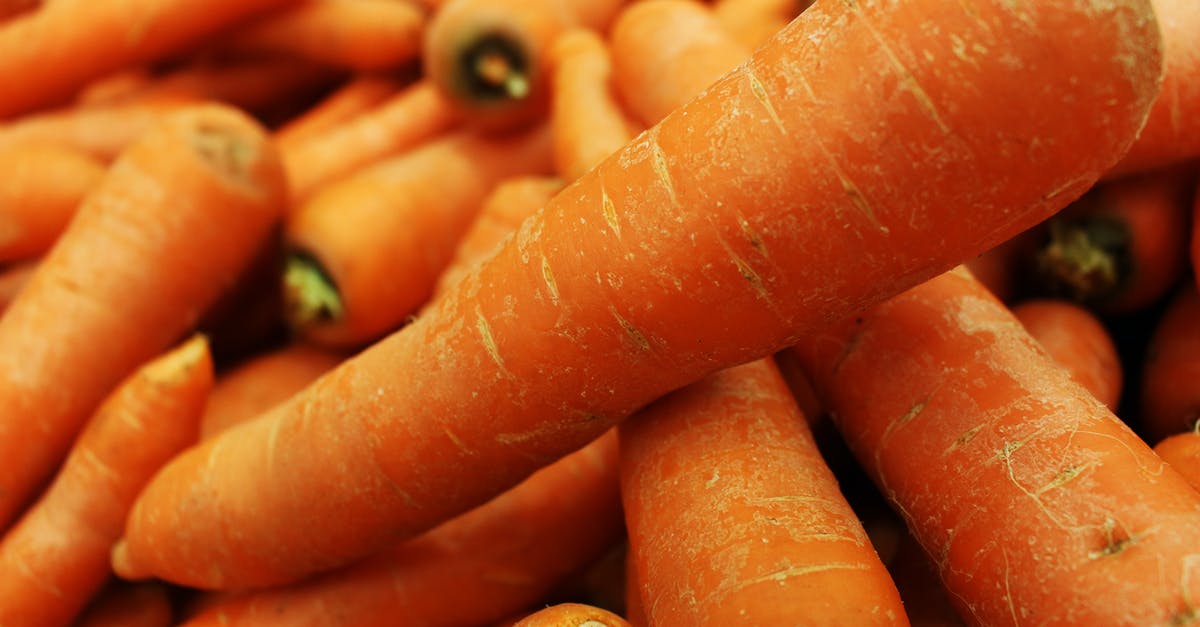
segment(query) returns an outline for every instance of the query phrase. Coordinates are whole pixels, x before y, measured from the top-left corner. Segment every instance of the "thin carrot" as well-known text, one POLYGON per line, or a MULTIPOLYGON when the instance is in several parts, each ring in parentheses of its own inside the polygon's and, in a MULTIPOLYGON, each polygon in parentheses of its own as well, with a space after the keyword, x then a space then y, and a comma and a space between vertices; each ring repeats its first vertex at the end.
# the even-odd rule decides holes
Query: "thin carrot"
POLYGON ((167 460, 196 440, 199 421, 213 380, 212 363, 203 337, 199 335, 178 348, 140 368, 105 400, 78 439, 55 479, 41 498, 0 541, 0 625, 65 625, 71 622, 110 577, 109 556, 112 546, 121 536, 124 520, 138 492, 167 460))
POLYGON ((1181 625, 1195 618, 1200 591, 1195 548, 1200 540, 1200 496, 1121 421, 1049 358, 1005 307, 965 271, 943 274, 832 330, 804 339, 799 349, 814 383, 855 455, 933 559, 957 609, 974 625, 1033 621, 1048 625, 1181 625))
POLYGON ((1200 324, 1200 295, 1194 285, 1186 282, 1172 298, 1154 330, 1147 349, 1142 371, 1140 420, 1144 434, 1148 442, 1154 443, 1168 436, 1193 428, 1200 416, 1200 386, 1195 385, 1200 379, 1200 324))
POLYGON ((813 0, 716 0, 712 6, 713 14, 731 36, 749 49, 757 48, 813 3, 813 0))
POLYGON ((40 260, 34 259, 6 265, 0 270, 0 316, 5 311, 35 271, 40 260))
POLYGON ((217 40, 216 47, 224 52, 287 55, 330 66, 359 71, 395 70, 416 61, 426 18, 424 10, 406 0, 308 0, 261 18, 217 40))
POLYGON ((573 181, 625 145, 641 127, 627 116, 617 101, 612 81, 612 62, 606 45, 596 32, 580 28, 566 31, 557 38, 549 52, 549 59, 553 68, 551 122, 554 141, 555 170, 565 181, 573 181))
POLYGON ((459 122, 460 117, 432 85, 422 80, 390 98, 374 109, 325 132, 287 147, 284 156, 293 197, 299 200, 307 197, 320 186, 362 168, 403 152, 448 130, 459 122))
POLYGON ((279 349, 251 358, 220 377, 211 394, 200 425, 201 438, 211 437, 217 433, 256 416, 291 396, 335 366, 343 359, 341 355, 299 343, 293 343, 279 349))
POLYGON ((168 627, 173 624, 172 608, 165 586, 157 582, 143 582, 135 584, 113 581, 85 611, 75 623, 75 627, 168 627))
POLYGON ((1144 308, 1160 299, 1176 284, 1186 268, 1188 253, 1187 228, 1191 194, 1195 184, 1191 168, 1162 171, 1100 184, 1047 223, 1043 242, 1035 249, 1036 270, 1035 281, 1046 294, 1068 297, 1108 314, 1130 313, 1144 308))
POLYGON ((320 135, 370 110, 401 91, 401 83, 391 76, 364 74, 346 82, 314 106, 275 131, 276 140, 285 153, 303 142, 320 135))
POLYGON ((1088 188, 1126 149, 1154 97, 1159 74, 1157 29, 1146 1, 1025 4, 1018 15, 1006 0, 936 5, 939 29, 912 28, 926 13, 912 3, 869 2, 816 4, 735 71, 563 190, 505 245, 406 328, 356 355, 282 406, 179 456, 147 487, 129 520, 123 571, 206 587, 278 583, 351 560, 484 502, 546 463, 578 447, 652 399, 719 369, 769 355, 803 334, 854 314, 1040 222, 1088 188), (946 31, 989 49, 1003 45, 1006 53, 960 59, 946 31), (1029 75, 1011 72, 1014 63, 1039 67, 1046 80, 1029 90, 1029 75), (186 499, 195 493, 208 495, 201 508, 186 499))
POLYGON ((629 627, 629 623, 619 616, 604 609, 588 605, 576 603, 563 603, 543 609, 516 622, 513 627, 629 627))
POLYGON ((0 25, 0 74, 6 85, 20 85, 19 89, 0 89, 0 119, 64 101, 89 81, 125 67, 179 52, 222 29, 271 9, 286 5, 290 0, 108 0, 103 2, 51 3, 41 9, 0 25))
POLYGON ((294 585, 235 596, 207 607, 188 627, 274 624, 316 627, 394 625, 421 626, 480 625, 525 608, 542 600, 553 585, 600 555, 622 532, 615 432, 545 468, 497 498, 410 541, 398 544, 357 564, 294 585))
POLYGON ((1200 490, 1200 434, 1194 426, 1192 430, 1174 434, 1163 439, 1154 445, 1154 451, 1175 470, 1181 474, 1193 488, 1200 490))
POLYGON ((0 263, 40 256, 51 247, 73 216, 81 200, 103 178, 106 168, 100 161, 75 149, 52 144, 0 147, 0 171, 5 173, 0 180, 0 263))
POLYGON ((549 50, 558 34, 572 26, 603 30, 626 0, 448 0, 433 16, 425 36, 422 55, 427 77, 465 112, 472 123, 493 131, 510 130, 527 124, 543 115, 549 103, 549 50))
POLYGON ((1123 383, 1123 375, 1119 356, 1112 338, 1103 323, 1087 309, 1068 301, 1051 299, 1035 299, 1022 302, 1012 308, 1012 312, 1028 332, 1046 351, 1054 362, 1067 369, 1073 379, 1085 388, 1111 411, 1116 411, 1123 383))
POLYGON ((1200 40, 1195 36, 1200 30, 1200 4, 1192 0, 1152 0, 1163 38, 1164 74, 1162 86, 1145 126, 1125 157, 1105 176, 1113 178, 1135 172, 1147 171, 1200 156, 1200 40))
POLYGON ((553 196, 563 188, 563 181, 557 178, 538 176, 521 176, 500 182, 488 195, 471 225, 458 243, 454 257, 441 273, 434 291, 435 298, 449 290, 478 264, 496 251, 502 242, 516 232, 521 223, 548 203, 553 196))
POLYGON ((841 494, 781 376, 771 360, 760 360, 717 373, 655 402, 620 426, 622 500, 643 606, 651 625, 794 625, 908 625, 898 593, 853 510, 841 494))
POLYGON ((439 275, 452 258, 457 243, 474 219, 486 194, 499 181, 515 175, 547 172, 550 168, 549 137, 545 129, 535 129, 513 137, 501 138, 458 133, 381 163, 327 187, 292 212, 285 226, 285 239, 290 251, 282 280, 289 321, 302 336, 320 345, 349 348, 371 342, 404 323, 405 319, 430 298, 439 275))
POLYGON ((621 14, 612 27, 611 44, 615 84, 622 99, 636 118, 648 125, 656 124, 665 116, 693 98, 722 75, 750 57, 750 49, 734 39, 718 21, 709 7, 690 0, 647 0, 632 5, 621 14))
POLYGON ((130 147, 82 204, 74 219, 0 321, 0 528, 4 528, 64 456, 83 423, 108 391, 136 366, 179 339, 241 271, 282 211, 285 193, 282 171, 267 134, 247 117, 224 107, 200 107, 171 117, 130 147))

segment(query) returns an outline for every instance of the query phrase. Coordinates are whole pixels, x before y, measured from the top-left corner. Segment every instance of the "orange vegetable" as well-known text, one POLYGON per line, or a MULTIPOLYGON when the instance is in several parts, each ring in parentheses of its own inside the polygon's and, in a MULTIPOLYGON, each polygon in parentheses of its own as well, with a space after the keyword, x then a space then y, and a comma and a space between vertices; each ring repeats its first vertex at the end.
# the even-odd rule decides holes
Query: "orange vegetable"
POLYGON ((285 154, 297 146, 338 126, 370 110, 396 94, 401 88, 401 83, 393 78, 369 74, 359 76, 346 82, 314 106, 282 126, 275 133, 276 140, 285 154))
POLYGON ((722 371, 660 399, 620 426, 622 499, 642 605, 651 625, 908 625, 899 595, 854 512, 842 496, 778 370, 768 359, 722 371))
POLYGON ((1200 295, 1194 285, 1186 282, 1173 297, 1156 326, 1146 351, 1141 380, 1141 423, 1147 442, 1154 443, 1176 433, 1193 429, 1200 416, 1200 386, 1195 385, 1200 379, 1200 322, 1200 295))
POLYGON ((81 200, 103 178, 106 168, 100 161, 75 149, 51 144, 0 147, 0 170, 6 174, 0 179, 0 263, 40 256, 51 247, 73 216, 81 200))
POLYGON ((576 603, 562 603, 538 611, 516 622, 513 627, 629 627, 629 623, 619 616, 602 608, 576 603))
POLYGON ((141 363, 178 340, 245 267, 282 212, 285 194, 281 167, 266 133, 244 115, 213 105, 179 113, 132 144, 83 203, 71 223, 0 321, 0 524, 4 529, 61 460, 85 421, 111 388, 141 363))
POLYGON ((1192 430, 1174 434, 1163 439, 1154 446, 1154 451, 1175 470, 1181 474, 1193 488, 1200 490, 1200 435, 1194 427, 1192 430))
POLYGON ((809 6, 814 0, 716 0, 712 5, 713 14, 731 36, 749 49, 754 49, 761 45, 809 6))
POLYGON ((167 460, 196 440, 199 420, 213 379, 212 364, 204 339, 199 336, 139 369, 105 400, 85 429, 55 479, 40 500, 4 536, 0 546, 0 625, 68 625, 110 577, 109 556, 112 545, 121 537, 124 520, 138 492, 167 460))
POLYGON ((1025 301, 1011 308, 1012 312, 1028 332, 1046 351, 1054 362, 1067 369, 1073 379, 1089 391, 1111 411, 1116 411, 1123 384, 1123 373, 1116 347, 1105 325, 1087 309, 1067 301, 1047 299, 1025 301))
POLYGON ((549 462, 582 445, 651 400, 714 371, 769 354, 833 321, 844 319, 1034 225, 1082 193, 1128 147, 1157 89, 1159 38, 1146 1, 1026 4, 1018 17, 1005 0, 938 5, 938 31, 914 27, 928 16, 910 3, 816 4, 742 66, 559 193, 506 244, 413 323, 353 357, 280 408, 180 455, 146 488, 128 523, 126 571, 204 587, 277 584, 353 560, 480 504, 549 462), (1003 54, 960 59, 946 31, 1003 54), (1028 75, 1010 71, 1013 63, 1036 64, 1047 79, 1031 90, 1028 75), (197 491, 212 496, 200 507, 186 499, 197 491))
POLYGON ((1190 619, 1200 587, 1193 550, 1200 541, 1200 495, 1155 455, 1128 427, 1049 359, 1006 308, 966 272, 948 272, 832 329, 805 339, 799 348, 811 377, 856 458, 895 507, 934 562, 960 613, 975 625, 1033 621, 1048 625, 1137 625, 1180 624, 1190 619))

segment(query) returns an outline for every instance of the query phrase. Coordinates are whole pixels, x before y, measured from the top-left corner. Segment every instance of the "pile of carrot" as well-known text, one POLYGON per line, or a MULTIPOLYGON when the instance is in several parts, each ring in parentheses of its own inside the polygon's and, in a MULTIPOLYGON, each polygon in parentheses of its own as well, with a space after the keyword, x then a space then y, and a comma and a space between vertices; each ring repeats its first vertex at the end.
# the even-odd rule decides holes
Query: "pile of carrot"
POLYGON ((0 627, 143 625, 685 626, 690 625, 1200 625, 1200 38, 1200 5, 1193 0, 1076 0, 1071 2, 824 0, 119 0, 0 0, 0 134, 0 382, 0 627))

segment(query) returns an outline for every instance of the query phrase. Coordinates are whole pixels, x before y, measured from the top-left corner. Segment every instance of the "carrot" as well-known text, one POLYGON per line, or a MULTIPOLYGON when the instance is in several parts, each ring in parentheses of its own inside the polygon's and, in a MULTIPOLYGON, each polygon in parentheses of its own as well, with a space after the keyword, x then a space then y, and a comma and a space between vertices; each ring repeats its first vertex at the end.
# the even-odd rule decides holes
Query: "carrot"
POLYGON ((1193 428, 1200 416, 1200 389, 1195 383, 1200 375, 1200 327, 1196 324, 1200 317, 1200 295, 1194 285, 1185 284, 1172 298, 1154 330, 1148 346, 1142 372, 1140 419, 1147 442, 1154 443, 1170 435, 1193 428))
POLYGON ((75 624, 75 627, 168 627, 173 624, 172 610, 165 586, 157 582, 145 582, 134 584, 114 581, 91 604, 75 624))
POLYGON ((604 609, 583 604, 575 603, 562 603, 541 610, 522 619, 515 623, 514 627, 629 627, 629 623, 619 616, 604 609))
POLYGON ((626 0, 448 0, 434 14, 425 36, 422 54, 426 75, 443 93, 463 110, 471 122, 491 131, 509 130, 525 125, 544 114, 549 102, 549 49, 558 34, 571 27, 604 29, 626 0))
POLYGON ((716 0, 711 7, 715 17, 734 39, 750 49, 757 48, 814 2, 811 0, 716 0))
POLYGON ((1154 445, 1154 451, 1175 470, 1181 474, 1193 488, 1200 490, 1200 434, 1194 426, 1192 430, 1173 434, 1163 439, 1154 445))
POLYGON ((62 458, 88 415, 122 377, 186 333, 198 316, 240 272, 283 209, 284 187, 282 172, 267 134, 244 115, 216 106, 202 107, 173 116, 130 147, 82 204, 71 223, 0 321, 0 524, 2 530, 62 458))
POLYGON ((290 0, 110 0, 102 2, 50 3, 42 9, 3 24, 0 28, 0 75, 8 85, 21 85, 20 89, 0 90, 0 118, 10 117, 63 101, 88 82, 124 67, 157 59, 181 51, 224 28, 268 10, 286 5, 290 0))
POLYGON ((1028 332, 1046 351, 1054 362, 1067 369, 1073 379, 1085 388, 1111 411, 1116 411, 1122 387, 1123 377, 1120 361, 1115 344, 1104 324, 1087 309, 1067 301, 1050 299, 1026 300, 1013 307, 1012 312, 1028 332))
POLYGON ((555 171, 567 181, 573 181, 625 145, 641 127, 626 115, 617 101, 611 80, 612 64, 609 52, 603 40, 593 31, 579 28, 566 31, 557 38, 549 53, 549 60, 553 68, 551 122, 554 141, 555 171))
POLYGON ((1035 249, 1036 281, 1045 294, 1066 296, 1104 313, 1119 314, 1140 310, 1160 299, 1176 284, 1186 268, 1188 209, 1194 179, 1189 171, 1175 169, 1100 184, 1049 221, 1045 228, 1044 242, 1035 249))
POLYGON ((307 0, 262 18, 235 31, 215 44, 221 51, 248 54, 275 54, 293 56, 326 65, 359 71, 380 71, 397 69, 416 60, 426 19, 424 11, 406 0, 307 0))
POLYGON ((28 281, 37 267, 39 260, 34 259, 6 265, 0 271, 0 316, 5 311, 28 281))
POLYGON ((804 334, 853 314, 1034 225, 1079 195, 1126 150, 1158 86, 1157 30, 1146 1, 1025 4, 1018 20, 1004 0, 963 5, 938 3, 939 32, 907 26, 926 17, 918 5, 868 2, 816 4, 738 69, 563 190, 512 239, 405 329, 357 354, 281 407, 178 456, 145 490, 127 525, 126 571, 209 588, 277 583, 352 560, 479 504, 663 394, 721 368, 769 355, 804 334), (947 31, 990 49, 1003 43, 1006 53, 959 61, 947 31), (1036 90, 1010 64, 1036 64, 1046 78, 1036 90), (202 508, 186 500, 196 493, 208 495, 202 508))
POLYGON ((86 84, 77 94, 73 104, 77 106, 97 106, 110 105, 129 101, 152 84, 157 76, 146 67, 136 66, 123 69, 97 79, 86 84))
POLYGON ((273 351, 253 357, 221 376, 211 394, 200 425, 201 438, 207 438, 256 416, 291 396, 342 361, 341 355, 302 344, 293 343, 273 351))
POLYGON ((538 129, 505 139, 458 133, 386 161, 329 186, 291 213, 284 229, 290 251, 282 280, 289 321, 298 334, 318 344, 333 347, 351 347, 368 343, 404 323, 405 319, 430 297, 440 272, 449 264, 459 239, 470 225, 489 189, 502 179, 519 174, 546 172, 550 167, 548 132, 538 129))
POLYGON ((622 532, 618 484, 615 432, 531 476, 528 480, 486 504, 444 524, 418 538, 397 545, 351 566, 291 586, 252 592, 215 603, 188 623, 188 627, 253 625, 268 624, 318 627, 392 625, 421 626, 480 625, 539 602, 554 584, 600 555, 622 532))
POLYGON ((651 625, 739 624, 908 625, 898 593, 850 505, 844 500, 776 366, 767 359, 718 372, 654 403, 620 426, 622 500, 642 603, 651 625))
POLYGON ((1125 425, 1059 367, 1037 345, 1007 309, 965 271, 947 273, 894 298, 835 329, 806 338, 798 347, 818 390, 855 455, 933 559, 957 609, 973 624, 1003 624, 1029 621, 1047 625, 1143 625, 1184 624, 1194 618, 1200 587, 1193 550, 1200 540, 1200 496, 1125 425))
POLYGON ((1200 41, 1195 36, 1200 30, 1200 4, 1190 0, 1152 0, 1163 39, 1164 71, 1162 87, 1143 129, 1127 154, 1106 176, 1112 178, 1135 172, 1147 171, 1200 156, 1200 41))
POLYGON ((611 45, 615 83, 619 94, 636 118, 648 125, 655 124, 669 113, 693 98, 722 75, 750 57, 750 49, 734 39, 717 20, 710 8, 689 0, 649 0, 629 6, 614 23, 611 35, 611 45))
POLYGON ((51 144, 0 147, 0 170, 6 174, 0 180, 0 263, 39 256, 49 249, 70 220, 83 197, 95 186, 105 173, 105 166, 96 159, 75 149, 51 144))
POLYGON ((422 81, 411 86, 369 111, 325 132, 285 148, 284 155, 293 197, 297 199, 304 199, 320 186, 359 169, 403 152, 455 126, 459 121, 459 116, 431 85, 422 81))
POLYGON ((109 555, 112 546, 121 536, 124 519, 138 492, 168 459, 196 440, 197 427, 213 377, 211 359, 203 336, 199 336, 141 368, 110 395, 96 412, 45 494, 4 536, 0 546, 0 625, 67 625, 109 578, 109 555))
POLYGON ((313 107, 283 125, 275 131, 276 140, 285 153, 297 146, 338 126, 370 110, 399 92, 401 88, 400 82, 390 76, 364 74, 347 81, 313 107))
POLYGON ((477 265, 493 253, 505 239, 515 233, 522 222, 549 202, 551 198, 563 188, 563 182, 558 178, 539 176, 522 176, 501 181, 488 195, 471 225, 458 244, 453 258, 441 274, 434 291, 435 297, 448 291, 477 265))

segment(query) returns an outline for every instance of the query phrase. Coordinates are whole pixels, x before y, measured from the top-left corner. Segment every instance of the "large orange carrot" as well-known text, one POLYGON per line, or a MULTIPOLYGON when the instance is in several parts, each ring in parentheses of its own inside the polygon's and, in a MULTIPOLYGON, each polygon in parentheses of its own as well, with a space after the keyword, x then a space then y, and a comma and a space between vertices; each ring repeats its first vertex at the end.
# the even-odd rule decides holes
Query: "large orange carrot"
POLYGON ((1200 387, 1196 383, 1200 378, 1200 315, 1200 298, 1195 285, 1187 283, 1174 295, 1156 326, 1147 348, 1141 379, 1141 424, 1147 441, 1154 443, 1168 436, 1193 428, 1200 417, 1200 387))
POLYGON ((1012 312, 1026 330, 1046 351, 1054 361, 1068 370, 1072 378, 1090 392, 1111 411, 1116 411, 1123 383, 1123 375, 1119 356, 1112 338, 1103 323, 1087 309, 1068 301, 1052 299, 1036 299, 1022 302, 1012 308, 1012 312))
POLYGON ((282 171, 268 135, 244 115, 216 106, 199 108, 173 116, 128 149, 81 206, 78 213, 0 321, 0 528, 4 528, 62 458, 88 415, 116 383, 138 365, 181 337, 245 266, 282 212, 285 193, 282 171))
POLYGON ((748 48, 753 49, 758 47, 810 5, 813 0, 716 0, 713 4, 713 14, 732 37, 748 48))
POLYGON ((505 139, 458 133, 379 164, 329 186, 291 213, 285 227, 285 238, 292 251, 286 262, 284 285, 289 321, 300 334, 324 346, 347 347, 362 345, 401 325, 432 293, 439 274, 451 260, 458 241, 470 225, 488 191, 502 179, 519 174, 544 173, 550 169, 549 138, 544 129, 537 129, 505 139))
POLYGON ((606 45, 599 35, 590 30, 579 28, 565 32, 557 38, 549 53, 553 69, 551 122, 554 141, 555 170, 565 181, 573 181, 625 145, 640 127, 627 116, 617 101, 612 83, 612 62, 606 45))
POLYGON ((655 124, 669 113, 693 98, 723 74, 749 58, 751 50, 734 39, 717 20, 709 7, 690 0, 649 0, 632 5, 622 13, 613 26, 611 40, 615 84, 622 98, 636 118, 648 125, 655 124))
POLYGON ((168 627, 174 624, 171 603, 165 586, 158 582, 144 582, 133 584, 114 580, 89 606, 75 623, 73 627, 168 627))
POLYGON ((619 616, 602 608, 576 603, 562 603, 538 611, 516 622, 513 627, 629 627, 629 623, 619 616))
POLYGON ((620 534, 622 525, 618 484, 616 438, 613 433, 551 465, 499 497, 411 541, 397 545, 359 563, 295 585, 237 596, 213 604, 186 625, 232 627, 264 624, 317 627, 395 625, 422 627, 486 624, 541 601, 555 584, 600 555, 620 534))
POLYGON ((252 358, 220 376, 211 394, 200 425, 201 438, 207 438, 260 414, 293 395, 342 361, 341 355, 299 343, 295 343, 252 358))
POLYGON ((376 108, 318 135, 285 148, 284 157, 293 197, 302 200, 320 186, 361 168, 402 152, 445 131, 459 122, 459 116, 433 86, 422 80, 381 104, 376 108))
POLYGON ((311 108, 286 123, 275 131, 276 140, 285 153, 303 142, 320 135, 370 110, 401 90, 401 82, 389 76, 383 75, 364 74, 346 82, 311 108))
POLYGON ((799 337, 912 286, 1032 226, 1080 195, 1127 147, 1153 99, 1159 77, 1157 28, 1146 0, 1025 4, 993 0, 962 3, 838 2, 814 5, 745 64, 559 193, 505 245, 412 324, 350 359, 280 408, 178 456, 145 490, 128 523, 127 571, 210 587, 282 582, 354 559, 477 505, 598 434, 652 399, 719 369, 768 355, 799 337), (1006 54, 961 58, 946 31, 987 49, 1003 45, 1006 54), (1012 64, 1037 66, 1043 79, 1036 90, 1012 64), (203 508, 187 499, 204 493, 203 508), (940 28, 924 29, 934 13, 940 28))
POLYGON ((4 175, 0 180, 0 263, 39 256, 49 249, 73 216, 82 198, 95 186, 105 173, 105 166, 98 160, 73 148, 50 144, 0 147, 0 170, 4 175))
POLYGON ((549 87, 549 50, 558 34, 572 26, 603 30, 626 0, 448 0, 434 14, 425 36, 422 56, 427 76, 449 98, 468 114, 471 122, 492 130, 509 130, 528 123, 543 114, 548 103, 549 87))
POLYGON ((1200 4, 1192 0, 1152 0, 1163 38, 1164 76, 1160 93, 1155 102, 1145 126, 1127 154, 1106 176, 1113 177, 1133 172, 1148 171, 1173 163, 1200 156, 1200 39, 1195 34, 1200 31, 1200 4))
POLYGON ((124 520, 138 492, 167 460, 196 440, 199 421, 213 378, 212 362, 204 338, 199 336, 141 368, 106 399, 85 429, 45 494, 0 541, 0 625, 40 626, 66 625, 79 613, 110 576, 109 555, 114 543, 121 537, 124 520))
POLYGON ((843 498, 778 370, 770 360, 760 360, 711 375, 650 405, 620 426, 622 499, 642 605, 651 625, 792 625, 908 625, 898 593, 853 510, 843 498))
POLYGON ((90 107, 70 107, 27 116, 0 127, 0 145, 6 150, 12 147, 18 148, 32 144, 58 144, 79 150, 104 161, 110 161, 166 115, 198 103, 195 97, 182 95, 165 95, 155 98, 90 107))
POLYGON ((87 82, 124 67, 182 51, 224 28, 271 9, 283 6, 295 0, 107 0, 103 2, 73 2, 51 3, 41 9, 0 25, 0 76, 5 84, 21 87, 0 90, 0 119, 64 101, 87 82))
POLYGON ((395 70, 416 60, 426 19, 424 10, 406 0, 307 0, 289 8, 264 17, 217 40, 216 46, 225 51, 290 55, 327 65, 361 71, 395 70))
POLYGON ((478 214, 467 231, 458 243, 453 258, 440 275, 434 291, 435 297, 449 290, 478 264, 495 252, 503 241, 517 231, 521 223, 548 203, 563 187, 563 182, 558 178, 538 176, 522 176, 503 181, 495 186, 483 203, 478 214))
POLYGON ((934 560, 958 610, 973 624, 1114 625, 1181 625, 1193 619, 1200 594, 1200 564, 1194 551, 1200 540, 1200 496, 1125 425, 1049 358, 1005 307, 967 273, 951 272, 929 281, 832 330, 805 339, 800 346, 808 369, 852 451, 934 560))

